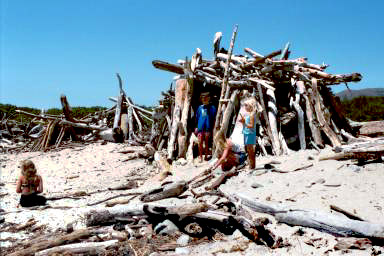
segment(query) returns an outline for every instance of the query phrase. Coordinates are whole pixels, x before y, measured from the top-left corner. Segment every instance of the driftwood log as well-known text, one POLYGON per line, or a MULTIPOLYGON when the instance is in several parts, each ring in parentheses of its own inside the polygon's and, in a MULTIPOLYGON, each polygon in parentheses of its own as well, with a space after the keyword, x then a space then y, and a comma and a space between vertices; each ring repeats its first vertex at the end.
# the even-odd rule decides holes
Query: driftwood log
POLYGON ((17 251, 8 255, 12 256, 34 255, 37 252, 50 248, 66 244, 79 239, 88 237, 94 234, 93 233, 92 231, 88 229, 83 229, 81 230, 77 230, 72 233, 52 238, 48 239, 45 241, 38 243, 32 244, 27 248, 20 250, 17 251))
POLYGON ((188 186, 187 182, 183 181, 178 181, 180 182, 170 183, 172 184, 167 184, 159 188, 157 188, 145 193, 140 196, 140 200, 143 202, 150 202, 160 200, 165 198, 174 197, 178 196, 185 192, 188 188, 188 186))
POLYGON ((118 240, 114 239, 116 240, 110 240, 102 242, 93 242, 77 243, 58 246, 35 253, 35 256, 46 256, 56 254, 62 255, 65 254, 87 254, 89 253, 102 254, 102 249, 104 249, 112 245, 118 244, 118 240))
POLYGON ((259 202, 244 195, 238 194, 234 194, 233 196, 239 199, 240 204, 245 206, 256 212, 266 213, 274 216, 277 221, 291 225, 309 227, 341 236, 348 236, 365 237, 377 239, 384 239, 384 225, 362 221, 354 220, 349 218, 321 212, 317 211, 301 209, 289 209, 281 206, 273 205, 269 205, 259 202))

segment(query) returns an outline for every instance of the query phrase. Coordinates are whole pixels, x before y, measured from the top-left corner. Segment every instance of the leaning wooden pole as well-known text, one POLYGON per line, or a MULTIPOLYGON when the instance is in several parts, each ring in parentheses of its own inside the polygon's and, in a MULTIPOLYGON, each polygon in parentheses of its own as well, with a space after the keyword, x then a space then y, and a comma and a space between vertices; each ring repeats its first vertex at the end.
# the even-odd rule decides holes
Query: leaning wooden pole
POLYGON ((220 129, 223 130, 223 134, 226 134, 227 132, 230 120, 230 118, 232 114, 234 107, 234 103, 239 92, 240 91, 236 90, 232 93, 230 100, 226 109, 223 116, 223 121, 220 129))
POLYGON ((178 80, 176 81, 175 92, 175 104, 172 117, 172 126, 170 131, 170 135, 168 143, 167 153, 167 157, 172 160, 174 150, 175 148, 175 143, 180 120, 181 113, 183 105, 183 92, 185 85, 185 80, 178 80))
POLYGON ((335 132, 332 130, 329 123, 327 123, 323 113, 322 104, 318 89, 317 88, 317 79, 313 78, 312 81, 312 89, 313 97, 315 101, 315 107, 317 118, 319 122, 322 129, 329 139, 334 147, 337 146, 341 146, 341 143, 335 132))
POLYGON ((271 138, 274 151, 276 155, 281 155, 282 152, 278 133, 279 134, 277 126, 277 120, 276 118, 277 114, 276 99, 273 90, 269 89, 267 89, 266 93, 268 96, 268 117, 270 125, 271 132, 272 134, 272 138, 271 138))
POLYGON ((222 113, 224 112, 224 108, 223 104, 224 104, 223 100, 225 97, 227 91, 228 77, 229 77, 230 63, 234 46, 235 39, 237 34, 238 27, 237 23, 234 28, 230 44, 230 48, 229 49, 227 63, 225 67, 225 71, 222 83, 222 86, 221 91, 219 104, 217 109, 218 109, 213 133, 216 134, 216 133, 220 128, 220 127, 221 121, 220 123, 222 113))
POLYGON ((113 137, 116 143, 117 142, 123 142, 123 133, 120 127, 121 118, 122 110, 123 93, 121 92, 118 98, 118 101, 116 107, 114 120, 113 129, 113 137))
POLYGON ((262 107, 262 113, 264 117, 266 125, 267 134, 271 142, 273 151, 275 152, 275 146, 276 148, 275 142, 274 142, 271 128, 268 115, 267 113, 267 109, 265 103, 262 89, 260 83, 257 83, 257 88, 259 93, 259 97, 260 103, 262 107))
POLYGON ((324 147, 323 142, 323 141, 321 137, 321 134, 318 123, 314 115, 314 111, 312 102, 310 96, 310 95, 307 90, 306 90, 303 95, 303 96, 305 100, 306 108, 306 115, 311 132, 314 143, 318 146, 324 147))
POLYGON ((179 149, 178 156, 181 157, 185 157, 186 152, 188 148, 187 142, 188 140, 188 129, 187 129, 189 113, 190 113, 191 103, 193 92, 193 75, 190 69, 189 70, 189 65, 187 61, 186 70, 185 68, 186 80, 186 89, 184 103, 183 109, 181 115, 181 126, 179 132, 179 139, 178 143, 179 149))
MULTIPOLYGON (((300 105, 300 101, 301 95, 304 91, 304 82, 302 81, 297 81, 296 84, 296 93, 294 97, 294 99, 291 99, 291 103, 293 106, 297 113, 298 121, 298 133, 299 137, 300 147, 301 150, 305 150, 306 148, 305 134, 304 119, 304 112, 300 105)), ((291 85, 294 86, 294 84, 291 85)))

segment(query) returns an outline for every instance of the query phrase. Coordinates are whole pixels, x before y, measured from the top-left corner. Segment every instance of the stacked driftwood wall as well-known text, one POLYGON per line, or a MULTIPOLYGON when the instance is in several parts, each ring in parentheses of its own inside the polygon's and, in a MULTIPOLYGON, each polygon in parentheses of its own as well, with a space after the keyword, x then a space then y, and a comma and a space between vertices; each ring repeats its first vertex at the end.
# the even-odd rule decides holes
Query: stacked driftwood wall
POLYGON ((353 133, 351 127, 342 114, 329 88, 330 85, 360 81, 363 77, 358 73, 336 75, 325 72, 328 65, 311 64, 306 57, 290 59, 289 42, 284 48, 265 55, 259 53, 250 48, 244 48, 246 56, 233 54, 237 31, 237 26, 235 26, 228 51, 220 47, 222 32, 216 32, 213 42, 213 52, 214 58, 211 60, 203 59, 201 51, 198 47, 191 60, 179 60, 177 65, 157 60, 153 60, 153 65, 157 68, 177 74, 174 91, 171 89, 163 95, 167 105, 162 105, 158 111, 163 113, 162 118, 158 119, 159 132, 154 133, 158 141, 154 146, 158 149, 167 148, 168 159, 176 156, 185 157, 188 150, 195 139, 192 131, 195 124, 192 118, 197 105, 196 100, 202 89, 211 91, 218 110, 214 130, 214 134, 221 129, 229 136, 239 109, 239 103, 243 97, 253 96, 262 107, 258 140, 260 149, 265 154, 273 154, 278 155, 285 154, 292 150, 323 147, 326 143, 335 146, 340 146, 343 141, 343 134, 353 133))
POLYGON ((150 132, 153 121, 153 113, 152 111, 134 104, 131 98, 127 96, 123 89, 123 83, 119 74, 116 74, 119 83, 119 90, 118 97, 110 97, 110 99, 117 104, 108 109, 93 113, 79 119, 74 118, 72 112, 71 107, 65 95, 61 95, 60 99, 62 107, 63 114, 59 115, 49 115, 45 113, 38 115, 20 110, 15 110, 20 114, 29 116, 33 118, 24 133, 23 136, 31 139, 29 142, 21 146, 16 146, 12 149, 22 149, 32 151, 44 151, 55 148, 73 146, 87 142, 96 141, 100 139, 120 143, 124 142, 133 145, 143 145, 148 143, 150 139, 150 132))

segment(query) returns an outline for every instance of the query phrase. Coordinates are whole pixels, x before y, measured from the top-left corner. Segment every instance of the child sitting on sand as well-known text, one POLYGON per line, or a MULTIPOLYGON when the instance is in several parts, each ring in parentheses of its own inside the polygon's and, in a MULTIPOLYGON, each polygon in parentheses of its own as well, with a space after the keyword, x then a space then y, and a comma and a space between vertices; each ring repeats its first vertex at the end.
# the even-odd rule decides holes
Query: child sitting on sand
POLYGON ((24 160, 20 162, 21 174, 17 182, 16 191, 17 193, 21 193, 20 202, 21 207, 30 207, 40 205, 45 205, 47 199, 43 196, 37 194, 42 193, 43 189, 43 181, 41 176, 37 175, 37 171, 34 164, 31 160, 24 160))

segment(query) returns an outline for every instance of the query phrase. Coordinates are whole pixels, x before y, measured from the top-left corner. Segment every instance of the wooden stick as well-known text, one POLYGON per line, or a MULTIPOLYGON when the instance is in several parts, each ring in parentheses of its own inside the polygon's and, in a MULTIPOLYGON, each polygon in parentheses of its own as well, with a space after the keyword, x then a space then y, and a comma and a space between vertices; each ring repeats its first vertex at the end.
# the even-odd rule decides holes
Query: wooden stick
POLYGON ((265 104, 263 95, 263 91, 260 84, 258 82, 257 87, 259 93, 259 97, 260 103, 262 107, 262 112, 266 123, 267 131, 268 136, 272 144, 272 148, 275 153, 275 148, 278 146, 274 144, 274 142, 273 137, 268 115, 266 109, 267 109, 265 104))
POLYGON ((28 116, 34 117, 45 120, 55 120, 59 118, 57 117, 45 116, 33 114, 22 110, 16 109, 15 112, 27 115, 28 116))
POLYGON ((109 240, 101 242, 85 242, 70 244, 59 246, 58 246, 48 249, 35 253, 35 256, 61 255, 85 254, 85 255, 92 251, 93 252, 98 252, 98 250, 101 250, 118 243, 119 240, 115 239, 116 240, 109 240))
MULTIPOLYGON (((227 62, 227 63, 224 74, 223 80, 220 97, 220 100, 225 99, 225 97, 227 89, 227 85, 229 73, 229 67, 231 67, 227 64, 230 63, 231 58, 238 27, 238 25, 235 25, 232 35, 230 46, 228 54, 229 56, 227 62)), ((220 121, 222 113, 224 112, 223 103, 224 102, 220 101, 217 110, 216 119, 213 134, 214 137, 216 133, 219 130, 221 123, 220 121)))
POLYGON ((108 127, 98 127, 100 126, 91 125, 80 123, 76 123, 65 120, 61 120, 59 123, 59 125, 64 125, 76 127, 81 128, 92 130, 103 131, 108 129, 108 127))
POLYGON ((173 64, 158 60, 154 60, 153 62, 152 60, 152 65, 156 68, 167 71, 172 72, 178 74, 184 74, 184 70, 182 66, 181 65, 177 65, 173 64))
POLYGON ((148 192, 144 193, 140 196, 140 200, 143 202, 150 202, 160 200, 166 198, 178 196, 185 192, 188 188, 188 184, 184 181, 168 184, 159 188, 154 189, 148 192))
POLYGON ((269 120, 272 137, 271 138, 274 151, 276 155, 281 155, 282 151, 281 150, 280 140, 278 135, 277 120, 276 121, 277 111, 275 95, 273 91, 269 89, 267 89, 266 93, 269 97, 267 98, 269 99, 268 104, 268 120, 269 120))
POLYGON ((69 234, 63 235, 46 240, 39 243, 32 244, 30 247, 21 250, 17 250, 16 252, 9 254, 9 256, 21 256, 34 255, 36 252, 44 250, 52 247, 59 246, 63 244, 72 242, 82 238, 88 237, 92 235, 92 231, 88 229, 80 229, 82 230, 77 230, 69 234))
POLYGON ((341 213, 348 217, 349 218, 354 220, 365 221, 365 220, 356 215, 349 212, 345 210, 341 209, 341 208, 334 205, 330 205, 330 209, 341 213))
POLYGON ((281 54, 282 51, 280 50, 276 51, 275 51, 267 55, 266 56, 259 59, 257 59, 249 63, 242 65, 243 70, 244 69, 248 69, 254 66, 263 62, 265 62, 265 60, 269 59, 281 54))
POLYGON ((227 106, 227 107, 224 113, 223 118, 223 119, 220 130, 221 129, 223 129, 223 134, 226 134, 227 132, 230 120, 230 118, 234 108, 234 104, 236 99, 239 92, 238 90, 235 90, 232 94, 227 106))
MULTIPOLYGON (((143 130, 141 121, 139 117, 136 112, 135 108, 132 107, 133 116, 135 119, 138 125, 139 131, 141 132, 143 130)), ((129 98, 127 98, 128 103, 130 101, 132 100, 129 98)), ((131 101, 130 104, 131 102, 133 106, 133 104, 131 101)))
POLYGON ((135 192, 132 192, 128 193, 120 194, 110 197, 109 197, 105 199, 97 201, 93 203, 88 203, 87 206, 91 206, 99 204, 119 197, 129 196, 133 196, 131 195, 136 196, 140 195, 143 193, 135 192))
POLYGON ((212 183, 211 185, 206 187, 205 190, 214 190, 216 189, 222 184, 230 177, 234 176, 238 174, 238 170, 234 167, 229 171, 225 172, 212 183))

